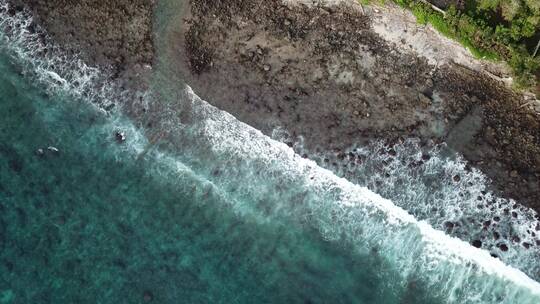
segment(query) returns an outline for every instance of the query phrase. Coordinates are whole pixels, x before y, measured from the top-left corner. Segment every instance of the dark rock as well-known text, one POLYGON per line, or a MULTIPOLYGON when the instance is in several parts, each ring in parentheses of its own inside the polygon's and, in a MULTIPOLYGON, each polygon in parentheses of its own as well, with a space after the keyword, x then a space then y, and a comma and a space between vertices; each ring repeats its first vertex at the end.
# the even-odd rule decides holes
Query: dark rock
POLYGON ((47 146, 47 150, 51 153, 55 155, 58 155, 60 151, 59 150, 59 149, 53 146, 49 146, 48 148, 47 146))
POLYGON ((453 175, 453 181, 457 183, 461 181, 461 177, 459 175, 455 175, 454 177, 453 175))
POLYGON ((120 131, 116 131, 115 134, 115 138, 118 143, 122 143, 126 141, 126 137, 124 132, 120 131))
POLYGON ((144 290, 143 297, 143 301, 146 302, 150 302, 152 301, 154 297, 153 298, 153 293, 150 291, 146 290, 145 292, 144 290))
POLYGON ((472 245, 473 246, 477 248, 481 248, 482 246, 482 242, 479 240, 475 240, 471 243, 472 245))
POLYGON ((44 150, 41 148, 40 148, 36 150, 35 153, 36 155, 41 157, 45 155, 44 150))

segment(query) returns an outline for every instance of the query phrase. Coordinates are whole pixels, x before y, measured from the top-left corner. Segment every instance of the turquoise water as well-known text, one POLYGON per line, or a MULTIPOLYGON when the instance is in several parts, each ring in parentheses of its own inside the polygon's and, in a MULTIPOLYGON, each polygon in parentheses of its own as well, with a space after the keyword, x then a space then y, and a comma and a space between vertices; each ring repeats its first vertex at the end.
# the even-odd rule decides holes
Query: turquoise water
POLYGON ((4 40, 0 60, 0 261, 0 303, 395 303, 538 303, 540 299, 538 284, 484 252, 435 230, 372 192, 340 178, 295 154, 292 150, 207 104, 181 85, 181 78, 167 69, 171 59, 162 53, 154 75, 152 91, 131 105, 129 118, 120 111, 102 112, 96 104, 105 105, 120 95, 92 92, 95 71, 57 56, 51 51, 45 61, 35 56, 36 43, 23 31, 14 37, 28 38, 4 40), (126 132, 127 142, 117 143, 115 131, 126 132), (58 153, 46 149, 50 146, 58 148, 58 153))
POLYGON ((396 303, 428 303, 420 285, 402 290, 377 274, 377 268, 385 265, 375 257, 355 256, 349 248, 322 240, 316 232, 304 231, 298 226, 269 223, 261 224, 247 215, 239 216, 226 206, 230 203, 214 191, 198 190, 212 187, 189 169, 174 172, 172 176, 161 170, 153 157, 139 160, 114 138, 115 124, 126 129, 129 122, 120 119, 111 124, 111 119, 87 104, 72 101, 66 96, 47 97, 18 74, 3 56, 0 61, 0 111, 3 115, 0 128, 0 303, 135 303, 144 301, 145 292, 157 303, 396 303), (61 151, 57 154, 47 151, 46 146, 55 146, 61 151), (35 154, 38 148, 45 148, 45 156, 35 154))

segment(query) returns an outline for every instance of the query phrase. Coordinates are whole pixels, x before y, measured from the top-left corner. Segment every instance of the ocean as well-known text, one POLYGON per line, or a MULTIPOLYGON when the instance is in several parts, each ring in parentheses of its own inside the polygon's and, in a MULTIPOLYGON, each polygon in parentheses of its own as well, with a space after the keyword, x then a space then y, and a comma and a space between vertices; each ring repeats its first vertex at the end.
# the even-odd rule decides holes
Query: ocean
MULTIPOLYGON (((67 59, 58 49, 41 43, 35 34, 25 30, 29 23, 27 15, 10 16, 0 8, 0 26, 4 32, 0 44, 0 253, 0 303, 382 303, 540 303, 540 285, 521 271, 489 253, 433 227, 441 220, 430 214, 402 208, 362 186, 364 181, 325 169, 315 162, 301 157, 286 145, 267 136, 202 100, 167 67, 167 54, 162 54, 153 74, 151 90, 147 92, 122 92, 115 85, 106 82, 98 70, 86 66, 75 58, 67 59), (137 114, 118 106, 123 101, 144 110, 137 114), (118 133, 124 133, 126 141, 119 140, 118 133)), ((514 252, 511 261, 527 257, 514 252)), ((398 196, 388 189, 386 197, 398 196)))

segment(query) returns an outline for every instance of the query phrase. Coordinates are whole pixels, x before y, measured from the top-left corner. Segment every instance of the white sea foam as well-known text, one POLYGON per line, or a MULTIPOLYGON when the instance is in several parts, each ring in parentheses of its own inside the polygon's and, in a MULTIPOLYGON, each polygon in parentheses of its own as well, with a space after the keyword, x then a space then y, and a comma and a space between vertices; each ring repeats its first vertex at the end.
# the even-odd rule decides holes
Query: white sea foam
MULTIPOLYGON (((301 158, 289 147, 265 136, 260 132, 238 121, 228 113, 218 110, 188 91, 187 96, 174 105, 182 123, 165 123, 169 137, 182 151, 176 155, 157 151, 152 154, 160 171, 194 171, 208 187, 226 195, 232 208, 240 214, 256 215, 260 221, 295 222, 318 229, 324 238, 330 241, 350 243, 359 253, 380 255, 400 273, 403 283, 418 280, 432 288, 434 294, 444 297, 450 303, 538 303, 540 299, 540 285, 521 272, 491 257, 487 251, 477 249, 458 239, 450 237, 434 229, 427 223, 418 221, 404 210, 376 194, 335 175, 312 161, 301 158)), ((107 90, 93 94, 94 80, 99 78, 99 71, 86 67, 81 61, 72 66, 73 61, 55 57, 44 59, 29 46, 40 38, 26 31, 28 17, 21 13, 9 17, 4 0, 0 0, 0 25, 4 31, 18 29, 18 35, 6 35, 11 47, 17 50, 17 58, 34 69, 36 77, 53 92, 67 93, 87 98, 98 105, 107 105, 111 100, 107 90), (82 64, 80 71, 68 70, 82 64)), ((135 139, 132 153, 140 154, 149 143, 138 130, 120 118, 111 121, 111 130, 120 124, 135 139)), ((149 110, 163 108, 161 102, 148 103, 149 110)))
POLYGON ((68 55, 54 44, 49 43, 49 38, 44 31, 34 24, 30 13, 25 10, 10 13, 10 7, 7 0, 0 0, 0 35, 3 42, 2 47, 22 66, 22 73, 44 85, 48 93, 52 95, 68 92, 74 98, 83 98, 90 101, 101 109, 110 109, 121 98, 124 93, 112 84, 107 82, 108 75, 96 68, 87 65, 76 55, 68 55))
POLYGON ((440 145, 422 148, 419 140, 410 139, 390 146, 381 141, 374 141, 368 145, 355 147, 339 152, 312 152, 302 148, 302 138, 293 139, 283 130, 275 130, 273 137, 281 141, 296 142, 295 149, 302 154, 307 154, 320 165, 356 184, 364 186, 389 199, 412 214, 417 218, 428 222, 433 226, 451 235, 471 243, 475 241, 484 249, 499 257, 506 263, 520 269, 535 279, 540 279, 540 223, 536 212, 513 201, 498 197, 488 190, 490 180, 478 169, 470 168, 462 157, 451 158, 444 154, 445 147, 440 145))
POLYGON ((315 227, 330 241, 342 241, 354 244, 360 253, 378 252, 399 270, 405 283, 413 277, 433 287, 433 292, 447 298, 449 303, 537 303, 540 299, 540 285, 519 271, 490 256, 489 252, 472 247, 467 243, 433 229, 427 222, 419 222, 411 215, 391 202, 368 190, 336 176, 331 172, 318 166, 315 162, 299 157, 292 149, 265 136, 260 132, 238 121, 229 114, 214 108, 190 92, 191 100, 179 105, 179 111, 184 113, 184 125, 178 126, 176 138, 191 155, 182 160, 192 167, 201 166, 196 172, 201 172, 222 189, 226 189, 243 204, 234 207, 245 212, 263 213, 267 220, 287 219, 315 227), (192 156, 197 154, 205 160, 206 168, 199 164, 200 160, 193 160, 192 156))

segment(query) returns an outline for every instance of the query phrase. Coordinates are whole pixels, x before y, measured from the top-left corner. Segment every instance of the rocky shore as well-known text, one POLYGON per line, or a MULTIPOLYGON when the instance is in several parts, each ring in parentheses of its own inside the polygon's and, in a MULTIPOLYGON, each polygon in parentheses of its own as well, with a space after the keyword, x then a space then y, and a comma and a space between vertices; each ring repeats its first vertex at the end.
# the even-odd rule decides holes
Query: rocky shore
MULTIPOLYGON (((70 0, 10 0, 13 13, 26 7, 33 13, 35 22, 45 29, 52 39, 57 42, 70 54, 79 54, 89 65, 98 66, 109 73, 112 77, 125 79, 126 85, 133 84, 136 78, 146 71, 152 64, 154 56, 154 49, 152 35, 152 29, 154 0, 118 0, 105 2, 98 0, 84 0, 80 1, 70 0)), ((136 80, 138 86, 142 84, 136 80)))
MULTIPOLYGON (((358 142, 380 138, 388 139, 389 145, 400 138, 413 137, 447 143, 451 149, 464 155, 467 160, 487 174, 501 193, 539 210, 540 206, 540 117, 534 109, 523 106, 527 101, 500 82, 478 70, 449 61, 437 60, 433 63, 410 44, 410 35, 403 34, 399 44, 382 38, 373 28, 378 11, 351 1, 320 2, 314 5, 312 1, 276 1, 258 2, 233 0, 221 1, 192 0, 186 17, 174 45, 182 45, 178 52, 180 69, 191 72, 185 74, 186 81, 205 99, 269 134, 277 126, 283 127, 294 137, 302 135, 309 150, 320 148, 331 151, 338 151, 358 142)), ((418 25, 412 23, 408 31, 414 31, 418 25)))
MULTIPOLYGON (((524 97, 483 72, 497 73, 479 62, 476 68, 457 60, 443 60, 446 46, 433 46, 431 57, 421 52, 414 38, 422 26, 411 22, 395 40, 381 34, 380 21, 385 12, 350 1, 304 1, 186 0, 185 17, 178 20, 177 28, 169 43, 177 54, 177 68, 191 87, 204 99, 269 135, 277 126, 285 129, 292 137, 303 136, 305 148, 339 151, 352 145, 380 138, 387 139, 389 145, 403 138, 418 137, 426 141, 446 142, 451 150, 458 152, 489 176, 500 193, 540 211, 540 116, 524 97)), ((81 52, 88 62, 111 69, 113 77, 128 79, 137 75, 137 70, 151 64, 154 57, 152 41, 152 0, 118 0, 106 5, 97 0, 69 1, 12 0, 13 3, 29 5, 37 20, 53 38, 71 51, 81 52)))

